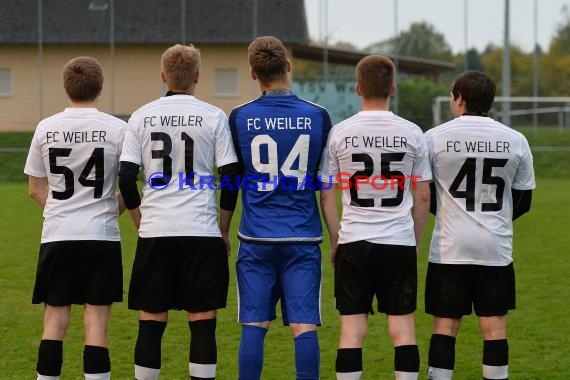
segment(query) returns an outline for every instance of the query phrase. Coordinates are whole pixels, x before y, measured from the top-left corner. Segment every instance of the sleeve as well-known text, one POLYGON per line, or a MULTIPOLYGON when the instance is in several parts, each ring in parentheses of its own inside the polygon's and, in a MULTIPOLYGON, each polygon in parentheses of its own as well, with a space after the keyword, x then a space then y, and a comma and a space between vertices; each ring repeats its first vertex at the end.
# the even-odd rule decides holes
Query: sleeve
POLYGON ((413 166, 412 171, 412 175, 419 181, 432 181, 432 173, 429 155, 428 145, 425 137, 422 133, 418 133, 416 141, 417 141, 417 146, 416 157, 413 166))
POLYGON ((128 210, 132 210, 140 206, 141 200, 137 185, 137 179, 139 171, 139 165, 126 161, 121 161, 119 164, 118 178, 119 188, 122 194, 125 205, 128 210))
POLYGON ((24 172, 25 174, 36 177, 47 177, 47 171, 42 157, 40 137, 39 127, 37 127, 33 137, 26 161, 24 172))
POLYGON ((121 151, 120 161, 129 162, 139 165, 142 165, 142 152, 141 143, 138 131, 138 127, 137 118, 133 115, 129 120, 128 124, 125 131, 124 138, 121 151))
POLYGON ((241 167, 239 163, 232 163, 220 167, 220 175, 228 180, 225 182, 221 182, 227 184, 221 188, 220 199, 220 207, 225 210, 233 211, 236 207, 239 190, 239 178, 241 174, 241 167))
POLYGON ((218 168, 228 164, 238 162, 233 144, 228 122, 227 118, 223 112, 220 112, 216 130, 215 141, 215 163, 218 168))
POLYGON ((239 162, 243 165, 243 160, 240 149, 239 142, 239 135, 237 129, 237 125, 236 121, 238 110, 237 108, 234 108, 231 113, 229 117, 229 126, 231 133, 231 135, 235 151, 239 162))
POLYGON ((334 141, 333 137, 334 133, 334 127, 329 134, 328 138, 323 154, 320 166, 319 173, 319 178, 321 182, 326 183, 337 183, 337 176, 339 172, 339 168, 338 159, 336 155, 336 150, 334 146, 334 141))
POLYGON ((123 142, 124 144, 125 133, 127 128, 127 124, 123 122, 121 122, 118 126, 119 130, 117 134, 116 148, 117 150, 118 155, 120 158, 122 154, 123 142))
POLYGON ((521 136, 522 140, 521 149, 522 149, 521 156, 515 175, 513 179, 512 188, 518 190, 530 190, 536 188, 535 182, 535 178, 533 166, 533 159, 531 151, 528 142, 524 136, 521 136))

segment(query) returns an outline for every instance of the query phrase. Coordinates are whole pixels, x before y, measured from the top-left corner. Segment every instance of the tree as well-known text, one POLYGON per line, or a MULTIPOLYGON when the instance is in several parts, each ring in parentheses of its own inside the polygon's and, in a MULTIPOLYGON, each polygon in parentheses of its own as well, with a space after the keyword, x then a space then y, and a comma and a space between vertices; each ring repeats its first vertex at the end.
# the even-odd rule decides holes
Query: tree
POLYGON ((450 46, 445 39, 444 35, 436 30, 434 26, 426 22, 412 23, 409 30, 401 32, 399 36, 370 45, 364 50, 377 54, 389 54, 416 57, 452 62, 453 56, 450 46))
MULTIPOLYGON (((519 46, 511 45, 510 49, 511 59, 511 96, 528 96, 532 94, 532 55, 523 51, 519 46)), ((502 76, 503 52, 503 48, 496 48, 484 54, 482 58, 482 62, 487 73, 497 84, 497 95, 500 95, 502 90, 502 76)))
POLYGON ((550 45, 550 53, 561 56, 562 55, 570 55, 570 14, 567 6, 562 7, 562 12, 565 18, 564 22, 560 23, 558 26, 556 34, 553 38, 550 45))
POLYGON ((447 84, 438 84, 426 78, 411 78, 400 80, 397 85, 397 89, 399 96, 398 114, 402 117, 414 122, 424 130, 430 129, 433 125, 432 105, 435 97, 449 95, 449 88, 447 84))

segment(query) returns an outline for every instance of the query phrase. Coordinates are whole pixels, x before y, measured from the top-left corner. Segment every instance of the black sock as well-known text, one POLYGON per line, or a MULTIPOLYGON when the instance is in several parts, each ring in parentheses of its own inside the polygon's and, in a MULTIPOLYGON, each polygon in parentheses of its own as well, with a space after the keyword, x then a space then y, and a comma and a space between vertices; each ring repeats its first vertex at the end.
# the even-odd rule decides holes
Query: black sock
POLYGON ((417 345, 402 345, 394 348, 394 368, 396 372, 411 372, 415 373, 419 372, 420 359, 419 356, 419 350, 417 345))
POLYGON ((507 339, 502 339, 498 340, 485 340, 483 348, 483 379, 497 379, 506 380, 508 377, 508 353, 509 349, 507 339))
POLYGON ((197 379, 214 379, 217 360, 217 352, 215 331, 216 329, 216 318, 188 322, 191 334, 191 338, 189 354, 189 360, 192 380, 197 379))
POLYGON ((160 369, 161 365, 161 344, 162 336, 166 327, 167 323, 165 322, 150 320, 141 320, 139 323, 139 329, 138 336, 135 348, 135 365, 148 368, 160 369))
POLYGON ((57 340, 41 340, 38 351, 37 370, 38 374, 46 376, 60 376, 63 360, 63 341, 57 340))
POLYGON ((449 370, 453 370, 455 361, 455 348, 456 338, 452 336, 440 334, 433 334, 430 340, 428 364, 430 367, 449 370))
POLYGON ((340 348, 337 350, 336 365, 336 372, 339 373, 362 372, 362 348, 340 348))
POLYGON ((83 355, 84 373, 89 374, 106 373, 110 372, 110 360, 108 348, 97 346, 85 345, 83 355))

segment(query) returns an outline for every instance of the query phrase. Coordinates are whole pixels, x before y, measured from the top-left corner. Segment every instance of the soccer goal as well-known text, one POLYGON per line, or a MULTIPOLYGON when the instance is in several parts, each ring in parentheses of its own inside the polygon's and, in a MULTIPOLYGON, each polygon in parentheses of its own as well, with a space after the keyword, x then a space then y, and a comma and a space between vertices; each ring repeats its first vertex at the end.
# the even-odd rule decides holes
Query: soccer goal
MULTIPOLYGON (((566 127, 570 127, 570 97, 495 97, 493 106, 490 112, 490 116, 512 127, 531 127, 535 128, 550 127, 557 127, 561 129, 566 127)), ((433 118, 435 126, 452 119, 449 103, 451 97, 447 96, 439 96, 434 99, 433 108, 433 118)))

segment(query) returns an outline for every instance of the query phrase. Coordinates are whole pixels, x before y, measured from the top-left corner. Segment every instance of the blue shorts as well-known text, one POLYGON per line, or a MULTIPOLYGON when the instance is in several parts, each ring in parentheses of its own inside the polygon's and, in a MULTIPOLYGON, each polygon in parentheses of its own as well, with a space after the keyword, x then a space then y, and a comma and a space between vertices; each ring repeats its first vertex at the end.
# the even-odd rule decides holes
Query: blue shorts
POLYGON ((291 323, 316 324, 320 325, 321 255, 319 245, 286 245, 254 244, 240 241, 236 268, 238 284, 239 312, 238 318, 240 323, 270 321, 276 319, 276 301, 281 300, 282 317, 284 325, 291 323))

